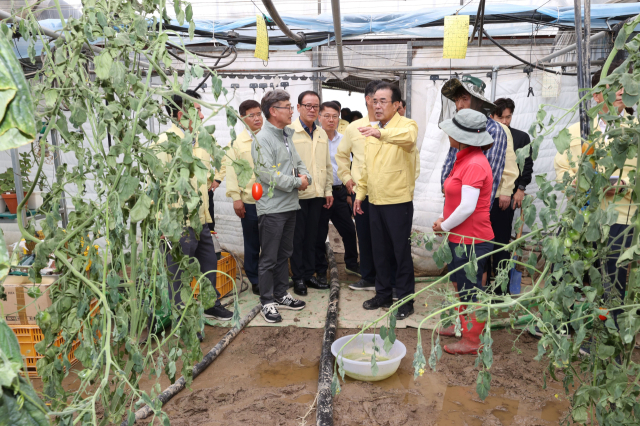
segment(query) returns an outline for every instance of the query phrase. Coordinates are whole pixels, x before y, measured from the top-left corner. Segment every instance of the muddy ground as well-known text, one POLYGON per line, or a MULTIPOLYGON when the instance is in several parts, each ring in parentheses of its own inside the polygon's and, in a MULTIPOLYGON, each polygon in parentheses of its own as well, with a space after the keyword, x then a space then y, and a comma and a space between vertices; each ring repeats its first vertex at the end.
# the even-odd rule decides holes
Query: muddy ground
MULTIPOLYGON (((516 345, 521 353, 512 350, 516 335, 505 331, 494 332, 494 357, 492 391, 484 403, 474 393, 477 371, 474 367, 475 357, 444 355, 435 372, 428 370, 419 380, 413 381, 412 361, 417 341, 416 329, 398 330, 398 337, 409 349, 396 375, 383 381, 372 383, 354 381, 348 378, 334 404, 335 426, 358 425, 545 425, 558 424, 568 406, 560 384, 550 382, 547 390, 542 390, 544 365, 531 360, 537 353, 537 340, 527 334, 521 335, 516 345)), ((247 426, 315 424, 315 411, 309 412, 317 390, 318 367, 323 329, 280 328, 249 328, 244 330, 208 369, 195 380, 191 390, 184 390, 164 407, 174 425, 242 425, 247 426), (301 420, 307 412, 306 424, 301 420)), ((225 330, 208 327, 203 348, 211 348, 219 339, 225 330)), ((356 330, 339 330, 339 338, 356 330)), ((424 352, 428 359, 429 348, 425 343, 424 352)))

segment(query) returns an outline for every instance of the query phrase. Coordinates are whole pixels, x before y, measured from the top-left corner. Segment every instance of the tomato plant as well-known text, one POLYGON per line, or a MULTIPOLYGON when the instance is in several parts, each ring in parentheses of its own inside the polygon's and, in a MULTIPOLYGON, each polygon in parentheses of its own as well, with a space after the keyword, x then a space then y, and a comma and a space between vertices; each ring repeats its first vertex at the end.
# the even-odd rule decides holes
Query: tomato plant
MULTIPOLYGON (((199 218, 200 196, 195 188, 207 183, 213 173, 193 152, 194 141, 209 154, 213 167, 219 168, 226 149, 218 146, 206 121, 219 112, 225 114, 233 140, 238 115, 231 107, 220 77, 179 41, 169 42, 174 33, 161 24, 169 22, 167 7, 171 7, 181 25, 189 25, 189 37, 193 39, 195 26, 190 3, 143 0, 134 2, 84 1, 81 16, 61 20, 60 37, 52 41, 42 31, 30 8, 24 11, 18 25, 0 21, 0 150, 34 140, 35 123, 45 123, 38 145, 40 155, 33 159, 34 182, 24 188, 28 197, 39 184, 49 188, 42 209, 48 212, 40 223, 44 239, 35 238, 35 222, 17 223, 25 240, 35 242, 35 261, 30 271, 31 281, 40 282, 39 272, 54 257, 61 278, 48 288, 53 304, 35 318, 45 337, 35 347, 43 356, 36 365, 43 382, 43 396, 54 415, 46 419, 64 424, 113 424, 130 419, 142 401, 154 406, 154 415, 166 423, 169 417, 151 400, 156 397, 163 374, 172 382, 181 374, 191 383, 191 367, 203 357, 197 332, 204 332, 203 310, 213 305, 217 296, 195 259, 183 255, 179 241, 187 225, 198 233, 204 225, 199 218), (165 258, 166 249, 181 266, 183 283, 199 280, 200 293, 196 304, 190 285, 183 285, 180 291, 184 306, 176 306, 165 258), (52 138, 61 138, 60 150, 76 158, 77 166, 60 166, 51 182, 43 172, 46 152, 53 152, 52 138), (21 37, 28 43, 29 61, 37 65, 28 82, 19 66, 8 64, 4 59, 14 57, 11 38, 21 37), (184 138, 170 132, 165 143, 157 144, 159 135, 150 130, 149 120, 162 124, 183 125, 184 138), (199 80, 206 78, 214 102, 191 98, 183 92, 199 80), (174 95, 183 96, 183 121, 179 123, 165 112, 174 95), (164 318, 173 325, 170 333, 157 326, 156 334, 146 335, 153 318, 164 318), (63 198, 74 207, 63 230, 59 209, 63 198), (61 385, 66 376, 77 373, 78 391, 70 391, 61 385), (179 50, 188 60, 176 70, 169 49, 179 50), (157 380, 151 391, 141 391, 139 383, 143 376, 157 380), (202 121, 192 102, 196 101, 212 114, 202 121), (74 354, 80 362, 72 368, 68 360, 74 342, 79 342, 74 354), (35 57, 35 42, 43 41, 41 56, 35 57), (63 345, 53 345, 59 335, 65 339, 63 345), (99 39, 101 47, 88 46, 99 39), (163 163, 158 156, 171 159, 163 163)), ((241 187, 249 182, 253 171, 246 161, 233 163, 241 187)), ((5 378, 13 395, 27 395, 27 384, 5 378)), ((2 255, 4 242, 0 240, 0 279, 9 268, 2 255)), ((21 368, 3 363, 3 372, 21 368)), ((52 0, 56 10, 60 10, 59 0, 52 0)))

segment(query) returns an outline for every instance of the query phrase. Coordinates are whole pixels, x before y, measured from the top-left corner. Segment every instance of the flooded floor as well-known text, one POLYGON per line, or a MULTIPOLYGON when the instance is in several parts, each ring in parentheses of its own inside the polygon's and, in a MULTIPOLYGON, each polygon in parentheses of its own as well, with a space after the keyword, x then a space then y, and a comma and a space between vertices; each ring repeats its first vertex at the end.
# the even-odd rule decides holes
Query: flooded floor
MULTIPOLYGON (((398 330, 398 338, 408 346, 408 353, 397 372, 388 379, 373 383, 356 381, 347 377, 340 394, 334 401, 334 422, 335 426, 358 425, 384 426, 407 425, 528 425, 555 425, 564 417, 568 404, 559 384, 551 382, 547 390, 542 390, 542 373, 544 365, 530 360, 537 352, 535 339, 521 336, 518 345, 522 355, 510 350, 515 337, 504 331, 494 333, 494 360, 492 390, 483 403, 475 392, 476 371, 473 356, 443 356, 436 372, 426 371, 423 377, 414 380, 411 364, 417 338, 415 330, 398 330)), ((246 328, 211 366, 195 380, 190 390, 185 390, 172 399, 165 407, 173 425, 243 425, 250 426, 315 424, 315 411, 310 409, 316 396, 319 358, 323 331, 288 327, 284 328, 246 328)), ((215 332, 207 334, 204 345, 214 346, 219 330, 206 328, 215 332)), ((339 330, 339 337, 354 332, 350 330, 339 330)), ((423 347, 428 358, 429 347, 423 347)))

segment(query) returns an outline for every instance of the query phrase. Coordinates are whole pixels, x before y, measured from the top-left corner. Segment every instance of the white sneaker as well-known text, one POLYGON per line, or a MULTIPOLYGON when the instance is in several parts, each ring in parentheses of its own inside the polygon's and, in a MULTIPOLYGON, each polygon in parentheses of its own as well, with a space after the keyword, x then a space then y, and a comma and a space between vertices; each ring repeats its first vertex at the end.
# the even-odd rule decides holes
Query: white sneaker
POLYGON ((281 299, 275 299, 276 304, 278 308, 282 309, 293 310, 302 310, 306 306, 305 302, 294 298, 288 293, 281 299))
POLYGON ((261 313, 266 322, 270 323, 274 323, 281 322, 282 318, 279 313, 277 307, 277 303, 270 303, 262 306, 261 313))

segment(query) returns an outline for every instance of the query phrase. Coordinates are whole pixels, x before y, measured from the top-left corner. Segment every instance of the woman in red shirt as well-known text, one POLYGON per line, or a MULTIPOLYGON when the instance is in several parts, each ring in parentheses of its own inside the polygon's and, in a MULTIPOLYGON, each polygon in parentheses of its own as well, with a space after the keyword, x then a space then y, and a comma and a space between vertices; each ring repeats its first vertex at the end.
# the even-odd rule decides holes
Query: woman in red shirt
MULTIPOLYGON (((459 149, 452 171, 444 183, 445 201, 443 213, 433 226, 434 232, 450 232, 448 239, 453 259, 447 268, 452 271, 468 263, 473 252, 477 258, 492 251, 494 245, 491 241, 494 237, 490 220, 490 210, 493 179, 491 168, 483 151, 492 147, 493 139, 486 131, 487 116, 470 108, 459 111, 452 119, 441 122, 440 127, 449 137, 451 147, 459 149), (460 246, 465 250, 460 257, 456 254, 455 249, 460 246)), ((477 321, 475 314, 467 315, 460 315, 462 338, 459 342, 444 346, 445 351, 452 354, 477 354, 481 346, 480 337, 485 325, 477 321), (472 325, 471 329, 467 328, 469 321, 472 325)), ((476 289, 482 289, 482 280, 486 259, 477 260, 477 272, 474 280, 469 279, 463 268, 452 274, 451 280, 458 283, 458 294, 462 302, 475 301, 476 289)), ((459 312, 464 311, 465 307, 461 305, 459 312)))

